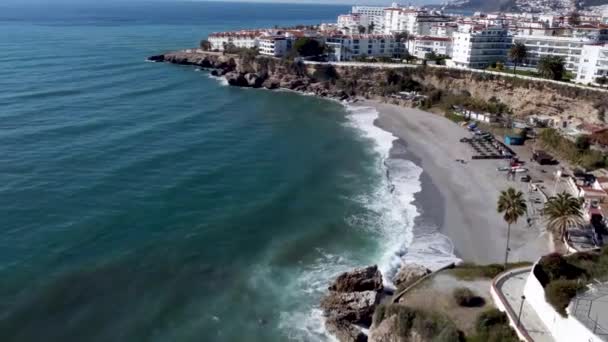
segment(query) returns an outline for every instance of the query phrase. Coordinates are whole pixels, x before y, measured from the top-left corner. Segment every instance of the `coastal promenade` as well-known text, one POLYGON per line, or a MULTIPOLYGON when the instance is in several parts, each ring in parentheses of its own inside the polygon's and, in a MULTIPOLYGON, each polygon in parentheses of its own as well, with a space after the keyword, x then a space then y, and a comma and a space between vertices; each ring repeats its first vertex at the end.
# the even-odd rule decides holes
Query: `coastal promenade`
POLYGON ((492 288, 492 296, 497 306, 507 314, 512 325, 520 337, 529 342, 554 342, 553 338, 534 309, 525 299, 523 295, 526 282, 532 268, 526 267, 511 270, 501 274, 493 281, 492 288))

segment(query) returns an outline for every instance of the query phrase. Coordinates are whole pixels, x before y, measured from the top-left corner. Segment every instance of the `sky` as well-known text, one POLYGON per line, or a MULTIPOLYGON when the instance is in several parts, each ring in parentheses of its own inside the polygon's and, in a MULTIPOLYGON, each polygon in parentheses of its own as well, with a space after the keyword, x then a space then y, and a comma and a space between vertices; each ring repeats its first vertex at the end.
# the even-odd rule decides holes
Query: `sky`
MULTIPOLYGON (((404 0, 400 1, 392 0, 223 0, 221 1, 242 2, 257 2, 280 3, 303 3, 326 4, 355 5, 379 5, 388 6, 394 1, 406 5, 413 4, 411 5, 434 4, 443 2, 443 0, 404 0)), ((0 0, 0 3, 44 3, 48 4, 53 2, 58 3, 60 2, 65 3, 82 3, 93 2, 98 3, 102 2, 123 3, 131 3, 151 1, 169 2, 184 1, 210 1, 208 0, 108 0, 101 1, 97 0, 0 0)))

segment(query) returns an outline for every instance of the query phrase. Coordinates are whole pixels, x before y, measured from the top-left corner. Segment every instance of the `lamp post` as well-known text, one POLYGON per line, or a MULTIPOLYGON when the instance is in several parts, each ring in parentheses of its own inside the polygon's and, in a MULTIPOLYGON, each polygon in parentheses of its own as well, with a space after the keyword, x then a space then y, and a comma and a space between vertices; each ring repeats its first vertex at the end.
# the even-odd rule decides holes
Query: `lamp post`
POLYGON ((524 301, 525 301, 525 297, 523 294, 521 297, 521 301, 519 311, 517 325, 519 328, 521 325, 521 317, 523 309, 524 301))

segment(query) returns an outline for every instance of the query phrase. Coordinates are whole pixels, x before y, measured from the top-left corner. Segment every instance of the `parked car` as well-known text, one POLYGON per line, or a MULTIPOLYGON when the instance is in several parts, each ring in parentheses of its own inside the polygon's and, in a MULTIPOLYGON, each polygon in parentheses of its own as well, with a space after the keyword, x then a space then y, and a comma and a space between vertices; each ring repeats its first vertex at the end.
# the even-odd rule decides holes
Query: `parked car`
POLYGON ((524 176, 520 178, 521 182, 529 182, 531 181, 531 177, 529 175, 525 175, 527 176, 524 176))

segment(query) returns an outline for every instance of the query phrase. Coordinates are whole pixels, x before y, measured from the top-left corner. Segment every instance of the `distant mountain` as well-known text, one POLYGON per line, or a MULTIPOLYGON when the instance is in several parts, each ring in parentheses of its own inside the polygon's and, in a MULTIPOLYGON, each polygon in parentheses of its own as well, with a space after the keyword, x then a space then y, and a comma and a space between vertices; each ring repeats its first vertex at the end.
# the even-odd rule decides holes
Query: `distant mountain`
POLYGON ((516 0, 498 0, 494 1, 482 0, 448 0, 446 6, 447 9, 456 9, 469 10, 490 12, 495 11, 505 11, 510 10, 516 6, 516 0))
POLYGON ((445 4, 445 8, 450 9, 457 9, 489 12, 498 11, 531 12, 544 12, 555 11, 564 13, 573 11, 577 9, 586 9, 592 6, 608 5, 608 0, 494 0, 448 0, 445 4))

